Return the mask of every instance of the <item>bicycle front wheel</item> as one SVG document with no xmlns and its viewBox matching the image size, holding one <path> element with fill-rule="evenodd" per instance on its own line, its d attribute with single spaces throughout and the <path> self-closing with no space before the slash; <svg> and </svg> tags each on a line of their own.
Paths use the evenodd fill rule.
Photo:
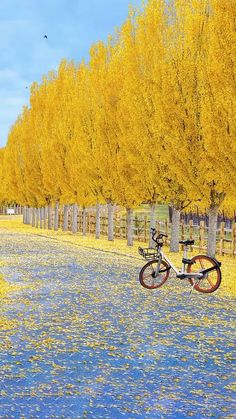
<svg viewBox="0 0 236 419">
<path fill-rule="evenodd" d="M 194 285 L 194 290 L 195 288 L 198 292 L 205 293 L 211 293 L 215 291 L 219 288 L 221 281 L 221 271 L 219 267 L 214 259 L 208 256 L 204 255 L 199 255 L 192 258 L 190 262 L 195 262 L 188 266 L 188 272 L 192 272 L 196 273 L 205 269 L 214 268 L 214 269 L 204 275 L 200 281 L 196 280 L 190 279 L 189 280 L 192 286 Z M 194 284 L 195 281 L 195 286 Z"/>
<path fill-rule="evenodd" d="M 149 261 L 146 265 L 144 265 L 140 272 L 139 277 L 140 284 L 144 287 L 148 289 L 155 289 L 161 287 L 166 281 L 168 279 L 170 268 L 166 261 L 163 260 L 160 265 L 159 271 L 157 273 L 157 268 L 159 261 L 157 260 L 151 260 L 153 261 Z"/>
</svg>

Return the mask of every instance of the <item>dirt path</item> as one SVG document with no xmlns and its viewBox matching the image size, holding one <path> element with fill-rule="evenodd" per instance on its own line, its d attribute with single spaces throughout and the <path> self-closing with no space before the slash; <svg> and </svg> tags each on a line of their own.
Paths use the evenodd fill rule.
<svg viewBox="0 0 236 419">
<path fill-rule="evenodd" d="M 174 418 L 233 417 L 236 412 L 233 400 L 235 389 L 233 382 L 233 353 L 235 345 L 235 299 L 222 299 L 216 294 L 207 296 L 196 293 L 189 299 L 189 286 L 185 283 L 177 284 L 172 278 L 161 290 L 153 291 L 142 289 L 137 280 L 142 261 L 64 244 L 42 237 L 11 233 L 1 230 L 0 234 L 1 258 L 5 263 L 0 270 L 9 282 L 23 286 L 1 300 L 1 316 L 11 324 L 1 330 L 0 373 L 0 418 L 112 418 Z"/>
</svg>

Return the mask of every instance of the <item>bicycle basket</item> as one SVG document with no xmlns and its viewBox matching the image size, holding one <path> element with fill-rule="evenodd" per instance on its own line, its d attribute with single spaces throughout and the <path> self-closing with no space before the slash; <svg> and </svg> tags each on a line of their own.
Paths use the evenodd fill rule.
<svg viewBox="0 0 236 419">
<path fill-rule="evenodd" d="M 158 257 L 158 251 L 156 249 L 150 248 L 143 248 L 139 247 L 138 250 L 139 254 L 147 260 L 151 260 L 159 258 Z"/>
</svg>

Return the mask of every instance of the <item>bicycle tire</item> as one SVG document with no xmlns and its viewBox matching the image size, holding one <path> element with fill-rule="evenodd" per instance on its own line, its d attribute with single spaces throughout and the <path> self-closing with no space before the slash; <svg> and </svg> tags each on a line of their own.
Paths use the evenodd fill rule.
<svg viewBox="0 0 236 419">
<path fill-rule="evenodd" d="M 139 274 L 139 279 L 140 283 L 144 288 L 151 289 L 155 289 L 160 287 L 165 283 L 169 276 L 170 268 L 170 267 L 166 261 L 162 260 L 161 265 L 160 274 L 156 279 L 153 275 L 155 268 L 152 266 L 160 262 L 157 260 L 152 260 L 150 261 L 144 265 Z M 147 272 L 150 268 L 150 272 L 148 274 Z M 151 281 L 150 285 L 149 281 Z M 146 270 L 146 275 L 145 273 Z"/>
<path fill-rule="evenodd" d="M 199 281 L 199 283 L 194 285 L 193 279 L 189 279 L 189 281 L 196 291 L 203 293 L 212 293 L 218 289 L 221 283 L 222 276 L 220 268 L 215 260 L 209 256 L 203 255 L 197 255 L 192 258 L 190 262 L 194 262 L 193 264 L 189 264 L 187 271 L 188 273 L 193 272 L 197 272 L 200 270 L 208 268 L 215 266 L 215 269 L 209 273 L 209 274 Z"/>
</svg>

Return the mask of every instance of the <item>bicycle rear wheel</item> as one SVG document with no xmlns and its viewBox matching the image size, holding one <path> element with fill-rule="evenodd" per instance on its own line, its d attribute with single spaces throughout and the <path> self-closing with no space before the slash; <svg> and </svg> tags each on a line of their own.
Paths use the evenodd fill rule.
<svg viewBox="0 0 236 419">
<path fill-rule="evenodd" d="M 189 265 L 187 271 L 196 273 L 205 269 L 214 267 L 214 270 L 209 272 L 198 282 L 197 280 L 189 279 L 192 286 L 194 285 L 194 290 L 195 288 L 198 292 L 205 293 L 211 293 L 215 291 L 219 288 L 221 281 L 221 271 L 219 267 L 214 259 L 208 256 L 204 255 L 197 255 L 190 260 L 195 263 Z M 195 281 L 195 286 L 194 284 Z"/>
<path fill-rule="evenodd" d="M 166 261 L 162 260 L 158 274 L 156 275 L 157 266 L 159 262 L 158 260 L 151 260 L 153 261 L 149 261 L 146 265 L 144 265 L 140 272 L 139 277 L 140 284 L 144 287 L 148 289 L 155 289 L 161 287 L 166 281 L 168 279 L 170 268 Z"/>
</svg>

